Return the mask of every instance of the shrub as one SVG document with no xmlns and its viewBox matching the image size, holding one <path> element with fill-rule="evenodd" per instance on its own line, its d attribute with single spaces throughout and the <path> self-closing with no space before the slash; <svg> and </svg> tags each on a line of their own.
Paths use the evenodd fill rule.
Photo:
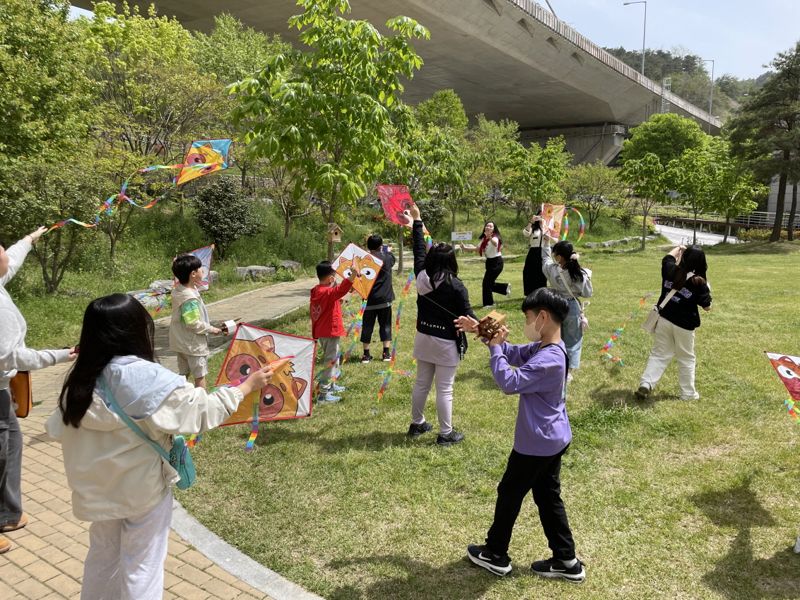
<svg viewBox="0 0 800 600">
<path fill-rule="evenodd" d="M 261 228 L 260 222 L 253 201 L 243 195 L 239 186 L 232 178 L 219 178 L 213 185 L 206 187 L 200 191 L 195 202 L 197 221 L 203 231 L 215 244 L 219 257 L 223 259 L 231 243 L 240 238 L 258 233 Z"/>
<path fill-rule="evenodd" d="M 771 229 L 760 229 L 752 228 L 748 229 L 740 228 L 737 235 L 739 240 L 744 241 L 766 241 L 770 239 L 772 231 Z M 780 236 L 781 240 L 788 240 L 788 231 L 784 229 L 781 231 Z"/>
</svg>

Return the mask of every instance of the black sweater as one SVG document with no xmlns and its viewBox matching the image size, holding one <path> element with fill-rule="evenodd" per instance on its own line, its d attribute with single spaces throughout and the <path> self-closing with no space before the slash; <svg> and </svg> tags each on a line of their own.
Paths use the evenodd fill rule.
<svg viewBox="0 0 800 600">
<path fill-rule="evenodd" d="M 367 311 L 373 306 L 390 304 L 395 298 L 392 282 L 392 270 L 395 263 L 395 259 L 394 255 L 388 252 L 382 252 L 376 256 L 384 262 L 376 278 L 367 300 Z"/>
<path fill-rule="evenodd" d="M 660 311 L 660 315 L 675 325 L 684 329 L 693 330 L 700 326 L 700 319 L 698 307 L 708 308 L 711 304 L 712 298 L 707 284 L 696 285 L 690 279 L 671 299 L 664 308 Z M 662 259 L 662 289 L 657 305 L 661 303 L 672 288 L 672 282 L 678 267 L 675 257 L 668 255 Z"/>
<path fill-rule="evenodd" d="M 458 317 L 466 315 L 477 318 L 470 305 L 468 293 L 464 285 L 454 274 L 449 279 L 443 278 L 432 281 L 433 291 L 417 297 L 417 331 L 437 338 L 456 340 L 459 336 L 453 320 Z M 422 221 L 414 221 L 412 229 L 413 252 L 414 258 L 414 272 L 417 276 L 424 271 L 427 250 L 424 238 Z"/>
</svg>

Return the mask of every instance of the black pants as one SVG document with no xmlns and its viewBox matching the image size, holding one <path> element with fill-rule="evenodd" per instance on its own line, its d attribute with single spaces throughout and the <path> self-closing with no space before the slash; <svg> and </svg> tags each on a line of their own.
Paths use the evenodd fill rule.
<svg viewBox="0 0 800 600">
<path fill-rule="evenodd" d="M 486 544 L 492 552 L 502 556 L 507 554 L 514 524 L 521 508 L 522 502 L 527 493 L 531 491 L 539 513 L 540 520 L 554 558 L 568 560 L 575 558 L 574 542 L 568 522 L 566 511 L 560 495 L 560 475 L 561 459 L 567 448 L 556 455 L 547 457 L 524 455 L 512 450 L 504 475 L 498 486 L 498 494 L 493 523 L 487 535 Z"/>
<path fill-rule="evenodd" d="M 8 390 L 0 390 L 0 526 L 15 524 L 20 520 L 22 513 L 21 482 L 21 466 L 23 443 L 23 439 L 10 395 Z"/>
<path fill-rule="evenodd" d="M 361 342 L 365 344 L 370 344 L 376 319 L 377 318 L 379 325 L 379 334 L 381 342 L 391 341 L 392 337 L 392 308 L 389 306 L 384 308 L 373 310 L 368 309 L 364 311 L 361 336 Z"/>
<path fill-rule="evenodd" d="M 523 272 L 523 290 L 526 297 L 539 288 L 547 286 L 547 281 L 542 269 L 541 248 L 537 246 L 530 247 L 525 261 Z"/>
<path fill-rule="evenodd" d="M 508 284 L 504 283 L 496 283 L 497 279 L 503 270 L 504 264 L 502 256 L 492 258 L 486 258 L 485 273 L 482 284 L 482 294 L 483 306 L 494 305 L 493 293 L 506 294 L 508 289 Z"/>
</svg>

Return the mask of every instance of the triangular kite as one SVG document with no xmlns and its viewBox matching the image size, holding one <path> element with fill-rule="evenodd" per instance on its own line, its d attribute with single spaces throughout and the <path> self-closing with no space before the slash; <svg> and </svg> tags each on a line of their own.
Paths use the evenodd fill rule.
<svg viewBox="0 0 800 600">
<path fill-rule="evenodd" d="M 343 278 L 349 278 L 351 267 L 355 266 L 358 270 L 360 274 L 353 283 L 353 288 L 364 300 L 368 297 L 383 264 L 381 259 L 364 250 L 355 244 L 350 242 L 332 264 L 335 271 Z"/>
<path fill-rule="evenodd" d="M 766 352 L 767 356 L 782 382 L 783 382 L 789 393 L 791 398 L 784 401 L 786 407 L 790 415 L 795 421 L 800 422 L 800 415 L 795 408 L 796 404 L 800 402 L 800 357 Z"/>
</svg>

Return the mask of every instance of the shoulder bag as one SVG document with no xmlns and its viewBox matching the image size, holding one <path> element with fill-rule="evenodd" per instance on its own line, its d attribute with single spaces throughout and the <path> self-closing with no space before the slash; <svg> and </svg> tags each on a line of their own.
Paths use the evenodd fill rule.
<svg viewBox="0 0 800 600">
<path fill-rule="evenodd" d="M 648 333 L 653 334 L 655 333 L 657 324 L 660 318 L 660 310 L 662 310 L 679 290 L 677 289 L 672 289 L 665 297 L 663 301 L 659 304 L 654 305 L 652 309 L 647 316 L 645 320 L 642 324 L 642 329 Z M 693 272 L 688 272 L 685 280 L 688 281 L 694 274 Z"/>
<path fill-rule="evenodd" d="M 561 270 L 559 270 L 558 273 L 560 279 L 572 298 L 578 303 L 580 312 L 580 327 L 582 332 L 585 332 L 589 326 L 589 321 L 585 314 L 585 309 L 589 304 L 589 302 L 582 303 L 573 293 L 568 283 L 565 279 Z"/>
<path fill-rule="evenodd" d="M 18 371 L 16 375 L 9 381 L 9 390 L 15 409 L 15 413 L 18 418 L 26 418 L 32 409 L 32 397 L 31 376 L 29 371 Z"/>
<path fill-rule="evenodd" d="M 182 490 L 189 489 L 196 479 L 196 473 L 192 458 L 183 436 L 179 435 L 173 436 L 173 444 L 169 453 L 159 444 L 149 438 L 129 416 L 118 405 L 104 379 L 101 376 L 98 380 L 112 409 L 126 424 L 132 431 L 145 441 L 149 443 L 154 450 L 178 472 L 180 479 L 175 486 Z"/>
</svg>

